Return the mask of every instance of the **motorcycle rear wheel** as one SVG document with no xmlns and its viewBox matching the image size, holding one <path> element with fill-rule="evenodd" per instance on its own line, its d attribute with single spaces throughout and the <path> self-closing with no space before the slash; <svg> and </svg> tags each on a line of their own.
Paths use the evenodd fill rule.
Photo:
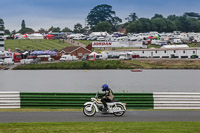
<svg viewBox="0 0 200 133">
<path fill-rule="evenodd" d="M 125 111 L 121 111 L 123 112 L 118 112 L 112 113 L 116 116 L 119 117 L 124 115 Z M 118 104 L 116 106 L 122 110 L 124 110 L 124 107 L 122 105 Z"/>
<path fill-rule="evenodd" d="M 90 107 L 93 109 L 91 111 L 87 111 L 87 109 L 86 108 L 91 106 L 91 104 L 89 104 L 85 106 L 84 105 L 83 112 L 86 116 L 91 117 L 95 115 L 96 114 L 96 110 L 94 106 Z"/>
</svg>

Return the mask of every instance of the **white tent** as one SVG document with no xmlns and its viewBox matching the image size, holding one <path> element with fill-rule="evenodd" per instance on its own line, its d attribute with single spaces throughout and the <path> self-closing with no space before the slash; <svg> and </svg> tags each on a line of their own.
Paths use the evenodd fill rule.
<svg viewBox="0 0 200 133">
<path fill-rule="evenodd" d="M 27 38 L 30 39 L 44 39 L 44 36 L 43 35 L 38 33 L 33 33 L 35 34 L 27 34 Z"/>
<path fill-rule="evenodd" d="M 185 44 L 181 45 L 165 45 L 160 48 L 189 48 L 189 46 Z"/>
<path fill-rule="evenodd" d="M 105 37 L 109 34 L 106 32 L 92 32 L 89 36 L 91 37 L 96 36 L 94 37 L 99 37 L 104 36 Z"/>
<path fill-rule="evenodd" d="M 91 61 L 96 60 L 96 57 L 97 53 L 95 52 L 93 52 L 89 54 L 89 60 Z"/>
</svg>

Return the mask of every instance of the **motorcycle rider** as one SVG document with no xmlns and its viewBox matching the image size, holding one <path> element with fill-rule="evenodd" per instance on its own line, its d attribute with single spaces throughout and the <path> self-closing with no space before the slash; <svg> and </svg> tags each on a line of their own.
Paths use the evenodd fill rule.
<svg viewBox="0 0 200 133">
<path fill-rule="evenodd" d="M 107 84 L 103 84 L 105 85 L 102 85 L 102 91 L 105 91 L 105 93 L 101 99 L 102 104 L 103 102 L 104 107 L 102 111 L 102 112 L 106 113 L 108 109 L 107 106 L 106 102 L 110 102 L 114 99 L 114 95 L 112 91 Z"/>
</svg>

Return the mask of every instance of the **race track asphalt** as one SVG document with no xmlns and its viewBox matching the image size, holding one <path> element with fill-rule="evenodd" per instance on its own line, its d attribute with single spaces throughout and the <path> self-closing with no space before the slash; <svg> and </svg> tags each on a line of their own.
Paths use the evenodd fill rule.
<svg viewBox="0 0 200 133">
<path fill-rule="evenodd" d="M 178 111 L 128 111 L 121 117 L 116 117 L 113 115 L 103 115 L 98 113 L 94 116 L 92 117 L 87 117 L 81 112 L 67 112 L 69 111 L 63 112 L 0 112 L 0 123 L 5 123 L 26 122 L 94 122 L 105 121 L 126 122 L 137 122 L 142 121 L 146 122 L 169 121 L 200 121 L 200 111 L 190 111 L 192 110 L 186 111 L 180 111 L 176 110 Z"/>
</svg>

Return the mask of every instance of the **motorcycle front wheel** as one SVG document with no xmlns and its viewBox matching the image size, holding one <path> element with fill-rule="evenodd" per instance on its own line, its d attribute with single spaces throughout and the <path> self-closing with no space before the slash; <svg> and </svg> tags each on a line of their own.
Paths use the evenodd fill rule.
<svg viewBox="0 0 200 133">
<path fill-rule="evenodd" d="M 125 111 L 120 111 L 122 112 L 117 112 L 113 113 L 114 115 L 118 117 L 124 115 Z M 122 110 L 124 110 L 124 107 L 122 105 L 118 104 L 116 106 Z"/>
<path fill-rule="evenodd" d="M 95 115 L 96 114 L 96 110 L 94 106 L 90 107 L 92 106 L 90 105 L 92 104 L 89 104 L 85 106 L 84 105 L 83 112 L 86 116 L 91 117 Z M 89 108 L 91 107 L 91 109 L 91 110 L 86 109 Z"/>
</svg>

